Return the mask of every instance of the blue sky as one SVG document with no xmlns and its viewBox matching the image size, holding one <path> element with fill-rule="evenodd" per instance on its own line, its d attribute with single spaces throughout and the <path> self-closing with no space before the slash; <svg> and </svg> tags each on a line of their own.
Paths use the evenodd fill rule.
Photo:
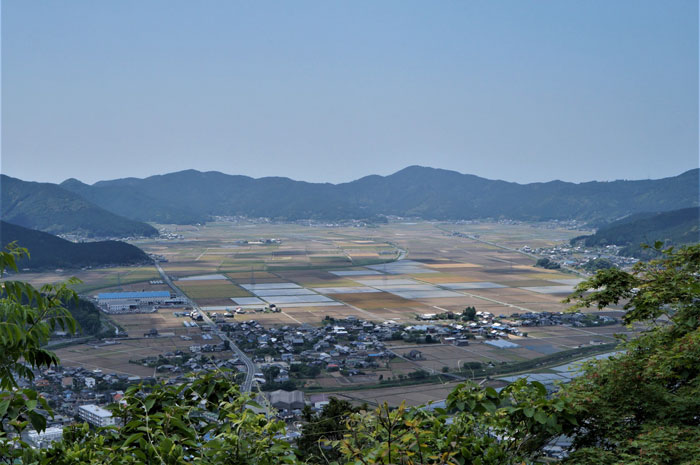
<svg viewBox="0 0 700 465">
<path fill-rule="evenodd" d="M 370 174 L 389 174 L 413 163 L 523 183 L 556 179 L 571 181 L 654 178 L 674 175 L 698 166 L 698 5 L 696 1 L 543 0 L 539 1 L 297 1 L 293 2 L 179 1 L 47 1 L 5 0 L 2 6 L 2 172 L 22 179 L 58 182 L 73 176 L 86 182 L 130 176 L 141 177 L 192 168 L 261 177 L 275 175 L 310 181 L 344 182 Z"/>
</svg>

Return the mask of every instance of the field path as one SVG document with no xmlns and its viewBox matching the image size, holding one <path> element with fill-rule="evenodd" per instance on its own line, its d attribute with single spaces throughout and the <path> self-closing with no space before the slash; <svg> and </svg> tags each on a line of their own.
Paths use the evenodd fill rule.
<svg viewBox="0 0 700 465">
<path fill-rule="evenodd" d="M 299 324 L 303 324 L 303 323 L 294 317 L 287 313 L 283 311 L 281 313 L 295 322 Z"/>
</svg>

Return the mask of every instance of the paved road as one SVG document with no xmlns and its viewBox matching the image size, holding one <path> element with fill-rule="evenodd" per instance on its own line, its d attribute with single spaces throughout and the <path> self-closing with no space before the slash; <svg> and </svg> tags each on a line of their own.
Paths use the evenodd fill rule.
<svg viewBox="0 0 700 465">
<path fill-rule="evenodd" d="M 222 340 L 228 342 L 231 349 L 246 366 L 246 376 L 244 381 L 241 385 L 241 392 L 251 392 L 253 385 L 254 375 L 256 367 L 253 361 L 239 348 L 235 345 L 233 341 L 229 339 L 225 332 L 219 330 L 218 327 L 196 303 L 192 301 L 175 285 L 167 274 L 161 267 L 158 262 L 154 262 L 157 269 L 160 274 L 163 281 L 179 296 L 187 300 L 192 307 L 202 315 L 204 321 L 212 327 L 215 334 Z"/>
</svg>

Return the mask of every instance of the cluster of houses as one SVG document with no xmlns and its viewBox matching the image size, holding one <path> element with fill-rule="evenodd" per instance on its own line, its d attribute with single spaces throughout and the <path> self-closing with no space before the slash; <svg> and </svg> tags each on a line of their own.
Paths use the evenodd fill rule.
<svg viewBox="0 0 700 465">
<path fill-rule="evenodd" d="M 573 245 L 563 244 L 552 247 L 544 248 L 532 248 L 526 245 L 520 249 L 522 252 L 540 256 L 560 265 L 573 268 L 581 269 L 585 269 L 586 265 L 595 260 L 602 258 L 609 260 L 612 264 L 619 268 L 625 269 L 630 267 L 639 261 L 636 258 L 619 255 L 621 247 L 614 245 L 609 245 L 598 247 L 585 247 Z"/>
<path fill-rule="evenodd" d="M 516 320 L 516 324 L 527 327 L 538 326 L 570 325 L 576 327 L 587 327 L 613 325 L 619 323 L 618 319 L 607 315 L 576 313 L 548 312 L 535 313 L 513 314 L 510 318 Z"/>
<path fill-rule="evenodd" d="M 154 379 L 115 373 L 104 373 L 100 370 L 89 370 L 79 367 L 67 367 L 59 365 L 50 369 L 35 370 L 35 379 L 31 381 L 24 379 L 20 380 L 20 387 L 30 388 L 39 392 L 53 408 L 54 417 L 47 416 L 47 429 L 41 432 L 29 430 L 24 433 L 26 440 L 38 447 L 44 447 L 52 442 L 61 440 L 63 426 L 73 423 L 78 419 L 87 422 L 96 427 L 114 424 L 111 412 L 99 406 L 120 402 L 128 385 L 140 382 L 154 382 Z"/>
<path fill-rule="evenodd" d="M 180 234 L 181 233 L 171 231 L 165 228 L 161 228 L 160 230 L 159 228 L 159 240 L 180 240 L 184 239 L 184 235 Z"/>
<path fill-rule="evenodd" d="M 360 319 L 352 316 L 342 320 L 327 318 L 323 327 L 316 327 L 307 324 L 266 328 L 255 320 L 243 322 L 228 322 L 219 325 L 239 348 L 251 354 L 261 371 L 256 374 L 256 381 L 264 388 L 266 384 L 273 386 L 290 381 L 299 371 L 299 366 L 305 367 L 305 374 L 310 369 L 337 371 L 349 376 L 360 374 L 360 370 L 376 368 L 397 355 L 385 343 L 390 340 L 421 344 L 428 343 L 440 343 L 458 346 L 469 345 L 469 340 L 506 339 L 511 335 L 522 336 L 518 322 L 505 321 L 489 312 L 477 311 L 473 322 L 455 321 L 449 324 L 422 324 L 403 326 L 391 321 L 376 323 Z M 269 379 L 263 372 L 272 366 L 276 367 L 274 379 Z"/>
<path fill-rule="evenodd" d="M 282 243 L 282 239 L 272 238 L 259 238 L 261 239 L 247 240 L 239 240 L 235 241 L 235 245 L 271 245 L 275 244 L 278 245 Z"/>
<path fill-rule="evenodd" d="M 199 352 L 220 352 L 225 350 L 225 345 L 222 343 L 216 345 L 216 350 L 196 350 L 189 353 L 179 350 L 172 352 L 168 352 L 157 357 L 147 357 L 133 362 L 149 367 L 154 368 L 156 372 L 168 375 L 172 382 L 176 382 L 178 375 L 182 375 L 191 373 L 208 372 L 223 369 L 228 369 L 242 371 L 244 370 L 244 366 L 237 357 L 227 358 L 216 358 L 200 355 Z M 206 345 L 208 348 L 213 346 Z M 172 376 L 175 376 L 174 381 Z"/>
<path fill-rule="evenodd" d="M 379 367 L 379 360 L 394 357 L 393 353 L 387 350 L 383 342 L 393 338 L 400 327 L 394 323 L 389 322 L 378 324 L 350 317 L 344 320 L 326 320 L 327 325 L 320 327 L 304 324 L 297 326 L 289 326 L 266 328 L 256 321 L 224 323 L 220 326 L 239 347 L 253 355 L 253 360 L 263 369 L 270 366 L 279 367 L 279 375 L 273 380 L 276 384 L 288 381 L 293 364 L 330 370 L 349 370 L 351 375 L 355 369 Z M 267 382 L 261 372 L 256 380 L 262 384 Z"/>
<path fill-rule="evenodd" d="M 481 340 L 503 338 L 508 339 L 510 335 L 523 336 L 517 325 L 505 320 L 505 315 L 494 316 L 491 312 L 476 311 L 473 321 L 458 320 L 454 318 L 447 318 L 454 321 L 447 325 L 420 324 L 406 327 L 402 336 L 403 339 L 411 342 L 422 343 L 431 342 L 458 345 L 468 345 L 469 339 Z M 435 314 L 429 319 L 427 314 L 422 316 L 424 320 L 433 319 L 444 319 L 445 314 Z"/>
</svg>

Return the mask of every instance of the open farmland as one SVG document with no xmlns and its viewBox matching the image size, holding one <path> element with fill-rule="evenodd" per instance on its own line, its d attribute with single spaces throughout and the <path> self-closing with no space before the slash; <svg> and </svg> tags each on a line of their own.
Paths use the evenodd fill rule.
<svg viewBox="0 0 700 465">
<path fill-rule="evenodd" d="M 139 287 L 148 286 L 148 280 L 160 279 L 155 266 L 134 266 L 132 267 L 116 267 L 75 270 L 56 270 L 51 272 L 31 273 L 22 273 L 19 278 L 38 287 L 44 284 L 53 284 L 65 282 L 72 277 L 78 278 L 82 283 L 70 286 L 80 294 L 91 294 L 96 291 L 110 288 L 119 289 L 123 286 L 135 285 Z M 13 279 L 10 274 L 4 279 Z"/>
<path fill-rule="evenodd" d="M 252 295 L 251 293 L 239 286 L 226 279 L 219 279 L 217 280 L 207 280 L 175 281 L 178 287 L 187 294 L 187 296 L 203 305 L 231 305 L 231 298 L 236 297 L 248 297 Z"/>
<path fill-rule="evenodd" d="M 283 315 L 251 314 L 239 318 L 258 318 L 268 324 L 287 324 L 291 322 L 318 323 L 325 316 L 353 316 L 380 321 L 390 319 L 404 324 L 414 321 L 417 314 L 460 310 L 469 305 L 499 315 L 530 311 L 561 311 L 564 307 L 560 302 L 578 279 L 575 275 L 533 267 L 534 259 L 514 250 L 525 245 L 547 245 L 578 235 L 579 231 L 527 225 L 487 224 L 463 225 L 421 223 L 383 225 L 377 228 L 317 227 L 289 224 L 256 224 L 219 222 L 200 226 L 164 226 L 167 230 L 182 235 L 178 240 L 144 240 L 136 243 L 147 252 L 162 255 L 168 260 L 163 266 L 167 273 L 174 277 L 178 286 L 201 306 L 219 310 L 241 306 L 251 309 L 273 303 L 283 307 Z M 256 284 L 293 284 L 304 290 L 293 296 L 288 293 L 274 292 L 258 295 L 247 287 Z M 452 235 L 453 231 L 479 235 L 478 239 Z M 483 241 L 500 241 L 506 249 Z"/>
<path fill-rule="evenodd" d="M 422 405 L 440 399 L 445 399 L 449 393 L 453 391 L 458 383 L 452 382 L 446 378 L 443 383 L 437 384 L 421 384 L 417 385 L 377 388 L 358 391 L 350 391 L 334 392 L 333 396 L 350 401 L 354 404 L 359 405 L 366 403 L 375 406 L 379 406 L 385 402 L 392 406 L 397 406 L 404 402 L 408 406 L 413 406 Z"/>
<path fill-rule="evenodd" d="M 111 315 L 110 318 L 129 334 L 129 339 L 117 339 L 118 343 L 113 345 L 91 344 L 79 344 L 55 350 L 62 363 L 67 366 L 80 366 L 90 369 L 100 369 L 104 371 L 146 377 L 154 376 L 154 369 L 129 362 L 178 350 L 188 352 L 189 345 L 213 342 L 203 338 L 204 333 L 198 328 L 187 328 L 182 323 L 190 319 L 175 316 L 175 312 L 183 312 L 183 308 L 160 309 L 157 313 L 121 315 Z M 144 338 L 144 333 L 151 329 L 155 329 L 160 333 L 159 337 Z M 222 355 L 217 353 L 206 356 L 230 356 L 230 354 Z M 180 336 L 185 336 L 192 339 L 186 340 Z"/>
<path fill-rule="evenodd" d="M 377 228 L 319 227 L 285 224 L 237 224 L 223 222 L 194 227 L 166 226 L 182 235 L 178 240 L 149 239 L 137 242 L 146 251 L 167 258 L 162 265 L 180 289 L 206 311 L 217 312 L 241 307 L 246 313 L 235 315 L 235 321 L 255 320 L 267 327 L 305 324 L 320 325 L 326 316 L 341 319 L 349 317 L 379 322 L 391 321 L 406 325 L 421 324 L 416 316 L 449 311 L 460 313 L 467 305 L 506 318 L 515 313 L 564 311 L 562 300 L 581 278 L 573 274 L 533 267 L 535 259 L 517 251 L 520 247 L 548 245 L 579 235 L 579 231 L 504 224 L 452 225 L 427 223 L 383 225 Z M 560 351 L 614 341 L 613 334 L 629 332 L 620 325 L 596 328 L 576 328 L 561 326 L 527 328 L 528 338 L 509 337 L 513 347 L 504 348 L 473 340 L 467 347 L 444 344 L 409 344 L 400 341 L 389 345 L 397 356 L 385 365 L 354 377 L 324 372 L 319 378 L 305 382 L 307 387 L 332 390 L 378 383 L 378 379 L 398 379 L 419 369 L 438 374 L 445 367 L 452 371 L 470 361 L 497 365 L 525 361 Z M 199 328 L 186 328 L 170 309 L 161 309 L 156 313 L 111 316 L 131 337 L 117 345 L 98 347 L 83 345 L 58 350 L 65 363 L 146 376 L 153 370 L 128 361 L 177 350 L 187 351 L 189 345 L 206 343 Z M 150 285 L 147 280 L 158 279 L 154 267 L 81 271 L 91 295 L 98 290 L 160 290 L 164 285 Z M 416 393 L 414 401 L 419 404 L 425 397 L 440 398 L 431 386 L 378 389 L 377 399 L 390 399 L 404 391 Z M 142 333 L 156 328 L 164 337 L 144 339 Z M 283 309 L 278 313 L 255 311 L 274 303 Z M 418 361 L 404 357 L 412 349 L 423 353 Z M 52 280 L 60 275 L 54 272 L 34 279 Z M 478 237 L 451 234 L 456 231 Z M 343 395 L 356 398 L 354 391 Z"/>
</svg>

